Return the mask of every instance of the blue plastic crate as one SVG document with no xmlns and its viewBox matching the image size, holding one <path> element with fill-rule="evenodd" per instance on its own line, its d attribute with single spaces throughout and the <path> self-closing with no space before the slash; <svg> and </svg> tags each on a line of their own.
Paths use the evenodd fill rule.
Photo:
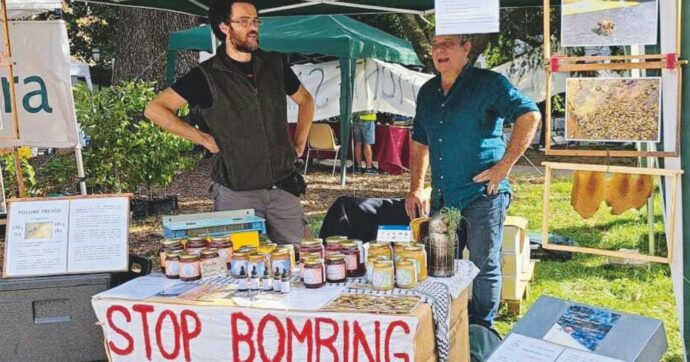
<svg viewBox="0 0 690 362">
<path fill-rule="evenodd" d="M 227 211 L 171 216 L 167 216 L 163 217 L 163 237 L 168 239 L 204 235 L 219 235 L 231 233 L 251 231 L 257 231 L 261 234 L 266 234 L 265 219 L 254 215 L 254 210 L 238 210 L 234 211 Z"/>
</svg>

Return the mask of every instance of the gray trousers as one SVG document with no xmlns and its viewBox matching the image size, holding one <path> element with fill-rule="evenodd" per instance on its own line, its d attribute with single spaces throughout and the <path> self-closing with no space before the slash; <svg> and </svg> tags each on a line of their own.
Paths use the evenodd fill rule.
<svg viewBox="0 0 690 362">
<path fill-rule="evenodd" d="M 266 219 L 267 233 L 271 241 L 280 244 L 285 244 L 289 243 L 298 245 L 300 240 L 305 237 L 306 218 L 299 198 L 279 188 L 247 191 L 234 191 L 216 183 L 211 183 L 211 190 L 214 201 L 214 211 L 223 211 L 243 209 L 254 209 L 256 215 Z"/>
</svg>

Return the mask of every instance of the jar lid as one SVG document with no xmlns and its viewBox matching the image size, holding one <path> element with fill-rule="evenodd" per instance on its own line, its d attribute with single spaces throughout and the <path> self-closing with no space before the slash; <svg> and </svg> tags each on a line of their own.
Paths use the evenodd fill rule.
<svg viewBox="0 0 690 362">
<path fill-rule="evenodd" d="M 306 266 L 313 266 L 318 265 L 320 266 L 322 264 L 321 259 L 317 258 L 308 258 L 304 260 L 305 267 Z"/>
<path fill-rule="evenodd" d="M 277 256 L 284 256 L 289 257 L 289 251 L 286 249 L 279 249 L 274 251 L 270 254 L 274 257 Z"/>
<path fill-rule="evenodd" d="M 235 258 L 240 257 L 246 257 L 250 254 L 247 252 L 240 251 L 233 253 L 233 257 Z"/>
<path fill-rule="evenodd" d="M 204 248 L 206 249 L 202 249 L 200 253 L 202 255 L 218 255 L 218 249 L 214 248 Z"/>
<path fill-rule="evenodd" d="M 255 252 L 257 249 L 257 247 L 253 246 L 244 246 L 239 249 L 239 252 L 248 252 L 246 253 Z"/>
<path fill-rule="evenodd" d="M 405 251 L 413 251 L 417 252 L 418 251 L 422 251 L 422 247 L 418 246 L 409 246 L 404 248 Z"/>
<path fill-rule="evenodd" d="M 277 249 L 278 245 L 278 244 L 270 242 L 264 244 L 261 246 L 268 247 L 276 247 Z"/>
<path fill-rule="evenodd" d="M 264 261 L 265 259 L 263 255 L 253 254 L 252 254 L 248 257 L 250 261 Z"/>
<path fill-rule="evenodd" d="M 393 261 L 389 260 L 377 260 L 374 262 L 374 266 L 377 267 L 392 267 L 393 265 Z"/>
<path fill-rule="evenodd" d="M 180 256 L 180 260 L 183 261 L 196 261 L 198 260 L 198 256 L 193 254 L 183 254 Z"/>
<path fill-rule="evenodd" d="M 179 245 L 180 246 L 182 245 L 180 241 L 181 240 L 173 239 L 166 239 L 161 242 L 161 243 L 164 248 L 167 248 L 177 246 Z"/>
<path fill-rule="evenodd" d="M 230 234 L 226 234 L 228 235 L 221 235 L 209 237 L 208 240 L 213 243 L 229 243 L 231 242 L 231 238 Z"/>
<path fill-rule="evenodd" d="M 347 248 L 358 248 L 358 244 L 356 242 L 349 240 L 341 243 L 341 246 Z"/>
<path fill-rule="evenodd" d="M 390 247 L 390 243 L 386 242 L 370 242 L 370 248 L 388 248 Z"/>
<path fill-rule="evenodd" d="M 338 253 L 336 253 L 329 255 L 327 258 L 328 261 L 338 261 L 343 260 L 344 262 L 344 257 L 343 255 Z"/>
<path fill-rule="evenodd" d="M 333 241 L 343 241 L 348 239 L 348 237 L 346 236 L 338 235 L 334 235 L 326 238 L 326 242 Z"/>
<path fill-rule="evenodd" d="M 164 255 L 166 255 L 166 259 L 170 259 L 179 258 L 182 254 L 182 252 L 180 251 L 175 251 L 171 252 L 168 252 Z"/>
<path fill-rule="evenodd" d="M 319 238 L 305 238 L 300 240 L 300 244 L 307 242 L 315 242 L 320 244 L 323 243 L 323 239 Z"/>
<path fill-rule="evenodd" d="M 414 266 L 414 264 L 411 260 L 407 259 L 402 259 L 397 262 L 397 267 L 409 267 Z"/>
<path fill-rule="evenodd" d="M 320 241 L 310 240 L 303 240 L 300 245 L 303 246 L 320 246 L 321 244 L 321 242 Z"/>
<path fill-rule="evenodd" d="M 194 242 L 205 241 L 206 239 L 206 237 L 204 236 L 194 236 L 192 237 L 188 237 L 188 241 L 190 242 Z"/>
<path fill-rule="evenodd" d="M 333 246 L 333 245 L 337 246 L 341 244 L 343 240 L 337 239 L 327 239 L 326 241 L 326 245 L 330 245 Z"/>
</svg>

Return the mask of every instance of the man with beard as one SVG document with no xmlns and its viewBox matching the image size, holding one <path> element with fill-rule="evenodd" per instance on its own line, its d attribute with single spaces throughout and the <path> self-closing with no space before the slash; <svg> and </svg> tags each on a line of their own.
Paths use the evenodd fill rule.
<svg viewBox="0 0 690 362">
<path fill-rule="evenodd" d="M 259 29 L 261 21 L 251 0 L 220 0 L 213 3 L 209 10 L 209 21 L 215 35 L 223 41 L 215 56 L 196 67 L 170 87 L 162 91 L 147 107 L 145 116 L 162 128 L 202 146 L 214 154 L 211 175 L 211 188 L 215 211 L 243 209 L 254 209 L 257 215 L 266 218 L 269 239 L 279 243 L 297 243 L 305 234 L 306 221 L 299 198 L 304 192 L 306 185 L 294 165 L 296 158 L 304 152 L 314 111 L 313 97 L 301 84 L 282 56 L 259 49 Z M 299 106 L 297 129 L 294 141 L 290 139 L 287 122 L 287 101 L 286 94 Z M 185 123 L 175 115 L 185 103 L 198 108 L 203 120 L 196 124 Z"/>
</svg>

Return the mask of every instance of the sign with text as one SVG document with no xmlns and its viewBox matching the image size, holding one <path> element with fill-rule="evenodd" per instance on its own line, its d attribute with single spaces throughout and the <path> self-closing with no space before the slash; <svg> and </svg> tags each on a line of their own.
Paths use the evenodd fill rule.
<svg viewBox="0 0 690 362">
<path fill-rule="evenodd" d="M 393 242 L 409 242 L 413 240 L 411 228 L 409 225 L 380 225 L 378 228 L 376 240 L 378 241 Z"/>
<path fill-rule="evenodd" d="M 13 132 L 11 115 L 17 111 L 20 140 L 2 141 L 2 147 L 21 146 L 71 148 L 80 144 L 75 113 L 70 73 L 70 50 L 65 21 L 12 21 L 8 24 L 13 56 L 12 60 L 17 63 L 14 68 L 14 79 L 10 80 L 8 68 L 0 69 L 0 113 L 3 125 L 0 129 L 0 138 L 9 137 Z M 13 82 L 16 90 L 16 109 L 10 98 L 10 82 Z"/>
<path fill-rule="evenodd" d="M 101 195 L 92 197 L 84 196 L 65 198 L 17 199 L 8 201 L 8 222 L 6 230 L 3 277 L 13 277 L 113 271 L 124 271 L 128 269 L 128 247 L 129 195 Z"/>
<path fill-rule="evenodd" d="M 414 361 L 414 341 L 418 322 L 415 317 L 337 313 L 321 313 L 222 307 L 165 304 L 95 298 L 92 303 L 98 319 L 103 325 L 105 340 L 112 361 L 300 361 Z"/>
<path fill-rule="evenodd" d="M 500 24 L 500 11 L 499 0 L 485 0 L 481 1 L 471 0 L 435 0 L 436 35 L 463 34 L 473 34 L 494 33 L 499 32 Z"/>
</svg>

